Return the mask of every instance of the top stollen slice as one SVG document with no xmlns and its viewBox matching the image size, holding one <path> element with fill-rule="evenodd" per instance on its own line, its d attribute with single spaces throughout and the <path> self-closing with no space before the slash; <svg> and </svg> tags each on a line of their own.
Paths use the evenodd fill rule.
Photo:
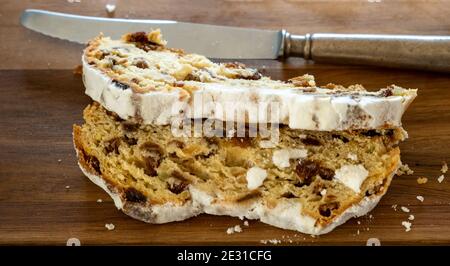
<svg viewBox="0 0 450 266">
<path fill-rule="evenodd" d="M 317 88 L 313 76 L 309 75 L 293 78 L 286 82 L 271 79 L 260 74 L 256 69 L 248 68 L 240 63 L 214 63 L 202 55 L 186 53 L 179 49 L 167 48 L 159 30 L 155 30 L 148 33 L 140 32 L 124 35 L 121 40 L 112 40 L 108 37 L 100 36 L 90 41 L 82 56 L 83 70 L 83 79 L 86 89 L 86 94 L 109 110 L 115 112 L 121 119 L 134 120 L 144 124 L 169 125 L 175 119 L 185 118 L 190 119 L 215 119 L 226 121 L 253 123 L 271 122 L 288 125 L 291 129 L 330 131 L 334 130 L 377 129 L 401 127 L 401 117 L 408 106 L 418 94 L 416 89 L 404 89 L 393 85 L 375 92 L 368 92 L 360 85 L 354 85 L 347 88 L 335 85 Z M 234 115 L 242 109 L 246 115 Z M 271 104 L 276 104 L 278 109 L 270 109 Z"/>
</svg>

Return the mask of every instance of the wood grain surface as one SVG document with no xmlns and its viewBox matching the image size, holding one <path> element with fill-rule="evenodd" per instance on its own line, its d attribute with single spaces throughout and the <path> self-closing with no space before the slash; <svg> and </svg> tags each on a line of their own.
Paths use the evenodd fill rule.
<svg viewBox="0 0 450 266">
<path fill-rule="evenodd" d="M 105 5 L 108 1 L 82 1 L 78 3 L 63 1 L 25 1 L 1 0 L 0 5 L 0 152 L 0 244 L 65 245 L 68 238 L 78 238 L 82 245 L 106 244 L 260 244 L 260 240 L 277 239 L 287 245 L 366 245 L 368 238 L 377 238 L 385 245 L 450 244 L 450 175 L 441 183 L 437 182 L 442 161 L 450 162 L 450 75 L 424 72 L 351 66 L 319 65 L 299 59 L 290 59 L 285 61 L 267 60 L 246 60 L 247 65 L 262 69 L 263 73 L 277 79 L 285 79 L 306 73 L 314 74 L 319 84 L 336 83 L 347 85 L 359 83 L 372 90 L 394 83 L 404 87 L 419 88 L 419 96 L 404 116 L 404 126 L 411 137 L 402 144 L 402 160 L 415 171 L 413 175 L 396 177 L 386 195 L 371 215 L 351 220 L 327 235 L 316 237 L 279 229 L 254 221 L 239 234 L 226 235 L 227 228 L 244 222 L 234 218 L 204 215 L 181 222 L 159 225 L 150 225 L 131 219 L 116 209 L 108 195 L 84 177 L 77 165 L 71 139 L 72 123 L 81 123 L 83 109 L 91 100 L 85 95 L 81 77 L 73 74 L 72 69 L 79 64 L 82 46 L 47 37 L 23 28 L 18 23 L 20 14 L 24 8 L 37 8 L 88 15 L 106 16 Z M 294 33 L 320 32 L 439 34 L 450 34 L 450 1 L 382 1 L 378 3 L 366 1 L 318 1 L 308 0 L 274 1 L 264 0 L 192 1 L 133 1 L 117 1 L 116 17 L 172 19 L 184 21 L 274 29 L 285 28 Z M 412 230 L 407 233 L 401 224 L 409 215 L 413 213 Z M 422 176 L 428 177 L 429 183 L 419 186 L 415 179 Z M 105 223 L 112 223 L 117 227 L 112 231 L 107 231 Z M 400 206 L 406 206 L 412 211 L 408 214 L 400 211 Z M 417 194 L 426 199 L 422 203 L 416 199 Z M 391 207 L 398 204 L 397 212 Z"/>
</svg>

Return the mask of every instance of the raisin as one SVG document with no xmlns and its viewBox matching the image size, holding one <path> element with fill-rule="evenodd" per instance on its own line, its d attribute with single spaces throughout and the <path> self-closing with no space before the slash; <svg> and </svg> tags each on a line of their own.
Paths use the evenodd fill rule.
<svg viewBox="0 0 450 266">
<path fill-rule="evenodd" d="M 339 203 L 337 202 L 333 202 L 329 203 L 323 204 L 319 206 L 319 211 L 320 215 L 324 216 L 325 217 L 330 217 L 332 213 L 332 211 L 339 208 Z"/>
<path fill-rule="evenodd" d="M 100 175 L 101 174 L 100 163 L 98 159 L 96 157 L 92 156 L 88 156 L 88 162 L 92 168 L 96 171 L 96 173 Z"/>
<path fill-rule="evenodd" d="M 181 183 L 173 184 L 169 185 L 168 189 L 173 193 L 178 195 L 179 194 L 184 191 L 185 191 L 188 185 L 188 184 L 184 182 L 179 182 Z"/>
<path fill-rule="evenodd" d="M 392 88 L 385 88 L 387 89 L 383 89 L 380 93 L 380 96 L 384 97 L 388 97 L 393 95 L 393 93 Z"/>
<path fill-rule="evenodd" d="M 143 143 L 140 147 L 140 149 L 150 152 L 155 152 L 161 155 L 163 154 L 163 150 L 160 145 L 159 145 L 156 143 L 148 141 L 148 142 Z"/>
<path fill-rule="evenodd" d="M 320 146 L 322 143 L 318 140 L 314 138 L 310 137 L 307 137 L 301 140 L 303 144 L 307 145 L 316 146 Z"/>
<path fill-rule="evenodd" d="M 130 42 L 139 42 L 143 43 L 148 42 L 148 40 L 146 32 L 134 32 L 136 33 L 132 33 L 128 35 L 127 36 L 127 41 Z"/>
<path fill-rule="evenodd" d="M 318 174 L 322 179 L 327 180 L 332 180 L 333 176 L 334 178 L 334 174 L 335 174 L 333 170 L 327 168 L 321 167 L 320 166 L 318 173 Z"/>
<path fill-rule="evenodd" d="M 143 156 L 143 165 L 144 173 L 149 176 L 156 176 L 157 174 L 156 168 L 159 166 L 159 161 L 153 157 L 149 156 L 145 156 L 144 158 Z"/>
<path fill-rule="evenodd" d="M 113 152 L 116 154 L 119 154 L 119 149 L 118 149 L 120 145 L 120 138 L 113 138 L 105 142 L 105 151 L 109 154 Z"/>
<path fill-rule="evenodd" d="M 161 161 L 161 158 L 163 154 L 163 150 L 158 144 L 151 142 L 146 142 L 140 146 L 140 149 L 149 154 L 147 154 L 143 156 L 144 164 L 144 173 L 145 173 L 150 176 L 156 176 L 157 174 L 156 168 L 158 168 Z"/>
<path fill-rule="evenodd" d="M 131 132 L 135 131 L 139 128 L 139 124 L 138 124 L 131 122 L 124 121 L 122 124 L 123 130 L 126 131 Z"/>
<path fill-rule="evenodd" d="M 189 74 L 185 76 L 184 80 L 187 81 L 201 81 L 199 77 L 198 76 L 191 73 L 189 73 Z"/>
<path fill-rule="evenodd" d="M 291 198 L 297 198 L 293 193 L 289 192 L 286 192 L 282 194 L 282 197 L 290 199 Z"/>
<path fill-rule="evenodd" d="M 138 140 L 135 138 L 131 137 L 131 138 L 125 135 L 123 138 L 123 139 L 125 142 L 126 143 L 131 146 L 133 146 L 137 144 Z"/>
<path fill-rule="evenodd" d="M 142 60 L 140 60 L 136 62 L 135 61 L 134 65 L 139 68 L 144 69 L 149 68 L 149 66 L 146 61 Z"/>
<path fill-rule="evenodd" d="M 232 137 L 230 140 L 230 142 L 232 145 L 244 148 L 251 147 L 252 145 L 252 138 L 248 137 Z"/>
<path fill-rule="evenodd" d="M 369 137 L 381 136 L 382 134 L 378 132 L 375 130 L 367 130 L 369 131 L 365 131 L 361 133 L 363 135 Z"/>
<path fill-rule="evenodd" d="M 331 180 L 334 176 L 334 171 L 325 167 L 321 166 L 320 164 L 310 160 L 303 160 L 305 161 L 300 161 L 297 165 L 295 171 L 301 183 L 304 184 L 308 185 L 312 182 L 312 178 L 317 175 L 319 175 L 322 179 L 327 180 Z"/>
<path fill-rule="evenodd" d="M 349 141 L 350 140 L 346 137 L 338 134 L 332 134 L 332 137 L 336 139 L 340 139 L 343 143 L 348 143 Z"/>
<path fill-rule="evenodd" d="M 145 202 L 147 199 L 145 195 L 141 192 L 136 189 L 131 187 L 132 188 L 128 188 L 125 192 L 125 196 L 126 200 L 130 202 L 134 202 L 138 203 L 141 202 Z"/>
<path fill-rule="evenodd" d="M 112 83 L 117 87 L 120 89 L 125 90 L 130 88 L 129 85 L 123 83 L 116 80 L 113 80 Z"/>
<path fill-rule="evenodd" d="M 176 146 L 177 148 L 181 149 L 185 148 L 185 143 L 183 141 L 175 139 L 175 140 L 170 141 L 170 144 L 172 144 Z"/>
<path fill-rule="evenodd" d="M 309 185 L 312 181 L 312 177 L 316 176 L 318 171 L 318 166 L 315 162 L 308 160 L 304 160 L 306 161 L 300 161 L 297 165 L 295 171 L 302 185 L 303 184 Z"/>
</svg>

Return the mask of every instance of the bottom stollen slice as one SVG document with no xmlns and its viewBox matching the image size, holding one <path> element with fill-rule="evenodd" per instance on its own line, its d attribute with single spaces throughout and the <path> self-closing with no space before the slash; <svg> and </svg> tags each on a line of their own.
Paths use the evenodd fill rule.
<svg viewBox="0 0 450 266">
<path fill-rule="evenodd" d="M 353 217 L 364 215 L 372 209 L 386 192 L 395 173 L 401 163 L 398 144 L 407 134 L 400 128 L 392 129 L 325 132 L 296 130 L 281 126 L 279 130 L 279 142 L 267 146 L 267 141 L 259 137 L 174 137 L 169 126 L 142 125 L 121 119 L 116 115 L 106 110 L 97 103 L 93 103 L 84 110 L 85 123 L 81 126 L 74 125 L 73 135 L 80 168 L 90 180 L 105 190 L 113 199 L 116 206 L 131 217 L 150 223 L 163 223 L 182 220 L 204 213 L 219 215 L 227 215 L 250 219 L 258 219 L 267 224 L 311 234 L 324 234 Z"/>
</svg>

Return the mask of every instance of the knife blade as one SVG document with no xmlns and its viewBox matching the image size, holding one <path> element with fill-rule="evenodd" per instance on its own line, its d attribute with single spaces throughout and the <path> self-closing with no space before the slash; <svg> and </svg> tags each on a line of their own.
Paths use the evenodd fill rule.
<svg viewBox="0 0 450 266">
<path fill-rule="evenodd" d="M 280 55 L 282 48 L 282 30 L 266 30 L 210 25 L 180 22 L 169 20 L 149 20 L 91 17 L 33 9 L 26 9 L 21 16 L 21 24 L 27 28 L 49 36 L 84 44 L 89 40 L 97 36 L 101 32 L 106 36 L 117 38 L 129 32 L 148 31 L 152 29 L 160 28 L 170 47 L 181 48 L 191 53 L 198 53 L 213 58 L 266 59 L 275 59 Z"/>
</svg>

